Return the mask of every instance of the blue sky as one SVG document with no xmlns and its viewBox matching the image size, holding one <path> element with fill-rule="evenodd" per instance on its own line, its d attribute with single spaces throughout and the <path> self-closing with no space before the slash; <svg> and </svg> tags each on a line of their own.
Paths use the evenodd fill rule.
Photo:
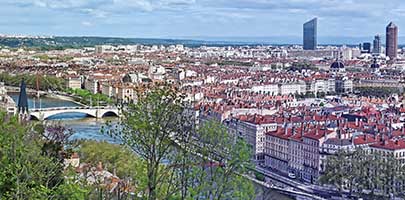
<svg viewBox="0 0 405 200">
<path fill-rule="evenodd" d="M 401 27 L 405 27 L 405 3 L 401 0 L 262 0 L 0 0 L 0 33 L 7 34 L 50 35 L 58 35 L 79 36 L 83 35 L 96 36 L 145 37 L 155 37 L 166 38 L 178 36 L 210 36 L 221 37 L 240 36 L 249 37 L 272 36 L 300 36 L 302 32 L 302 23 L 314 17 L 319 17 L 318 36 L 371 36 L 377 34 L 384 34 L 385 27 L 389 21 L 394 21 L 399 27 L 401 36 Z"/>
</svg>

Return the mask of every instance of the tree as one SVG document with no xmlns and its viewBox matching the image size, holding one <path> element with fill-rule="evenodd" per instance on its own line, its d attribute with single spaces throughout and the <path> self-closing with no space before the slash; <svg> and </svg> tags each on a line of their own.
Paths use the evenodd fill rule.
<svg viewBox="0 0 405 200">
<path fill-rule="evenodd" d="M 33 124 L 20 124 L 17 118 L 13 117 L 9 117 L 4 113 L 0 113 L 0 190 L 0 199 L 48 199 L 59 195 L 61 187 L 68 187 L 68 183 L 64 182 L 64 175 L 60 172 L 63 168 L 59 159 L 49 151 L 44 151 L 45 145 L 48 141 L 42 137 L 41 129 L 37 127 L 35 129 Z M 77 189 L 70 192 L 76 193 Z"/>
<path fill-rule="evenodd" d="M 390 195 L 400 195 L 403 187 L 404 179 L 404 168 L 399 161 L 394 158 L 392 154 L 388 153 L 384 156 L 377 152 L 372 154 L 361 149 L 357 149 L 352 152 L 338 151 L 335 155 L 331 155 L 327 160 L 326 170 L 320 179 L 321 183 L 335 185 L 342 193 L 344 189 L 348 189 L 351 194 L 355 193 L 358 196 L 364 196 L 366 191 L 370 191 L 367 198 L 372 199 L 380 199 Z"/>
<path fill-rule="evenodd" d="M 254 198 L 254 191 L 253 184 L 244 177 L 251 163 L 251 154 L 250 149 L 244 141 L 230 136 L 224 126 L 216 122 L 210 122 L 197 129 L 195 123 L 195 112 L 190 104 L 183 101 L 183 97 L 179 96 L 176 91 L 164 86 L 149 89 L 144 93 L 138 93 L 138 102 L 134 104 L 129 104 L 127 108 L 123 110 L 123 118 L 117 127 L 108 126 L 105 131 L 107 131 L 138 156 L 145 164 L 145 192 L 142 197 L 149 200 L 162 199 L 249 199 Z"/>
<path fill-rule="evenodd" d="M 336 154 L 336 155 L 329 156 L 326 162 L 326 166 L 324 174 L 322 175 L 320 179 L 320 183 L 333 185 L 337 188 L 338 188 L 339 192 L 342 193 L 345 185 L 345 182 L 348 178 L 347 169 L 348 163 L 347 154 L 344 150 L 339 150 Z"/>
<path fill-rule="evenodd" d="M 164 86 L 151 90 L 143 94 L 138 94 L 138 103 L 128 105 L 127 109 L 123 111 L 124 118 L 120 124 L 122 127 L 117 130 L 111 130 L 110 133 L 121 141 L 141 158 L 145 161 L 147 175 L 146 180 L 147 190 L 146 199 L 151 200 L 157 199 L 159 195 L 167 194 L 167 196 L 171 196 L 178 191 L 171 192 L 165 191 L 170 183 L 166 182 L 171 179 L 171 169 L 169 165 L 161 165 L 171 154 L 175 153 L 174 138 L 180 138 L 176 135 L 182 131 L 182 126 L 181 119 L 182 109 L 179 96 L 172 90 Z"/>
<path fill-rule="evenodd" d="M 135 186 L 135 193 L 144 194 L 146 190 L 145 180 L 146 178 L 145 167 L 145 163 L 129 149 L 121 146 L 117 144 L 111 144 L 106 142 L 90 141 L 79 141 L 79 150 L 80 154 L 81 162 L 90 164 L 92 166 L 96 166 L 100 161 L 106 170 L 111 172 L 115 172 L 117 176 L 123 179 L 131 179 L 132 184 Z"/>
<path fill-rule="evenodd" d="M 249 168 L 253 166 L 251 162 L 252 151 L 243 140 L 238 138 L 232 137 L 224 126 L 218 122 L 213 121 L 209 121 L 199 128 L 197 134 L 198 140 L 198 147 L 194 150 L 198 153 L 201 166 L 195 167 L 192 169 L 194 175 L 191 180 L 192 184 L 193 182 L 190 198 L 194 199 L 254 199 L 254 188 L 251 182 L 242 176 L 247 173 Z"/>
</svg>

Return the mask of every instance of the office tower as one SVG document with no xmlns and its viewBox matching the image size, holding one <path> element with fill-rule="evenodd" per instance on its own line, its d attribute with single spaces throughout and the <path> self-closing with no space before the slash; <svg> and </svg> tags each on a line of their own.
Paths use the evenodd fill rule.
<svg viewBox="0 0 405 200">
<path fill-rule="evenodd" d="M 376 54 L 380 54 L 381 52 L 381 39 L 380 35 L 376 35 L 374 38 L 373 45 L 373 53 Z"/>
<path fill-rule="evenodd" d="M 398 27 L 392 22 L 390 22 L 386 28 L 386 55 L 392 60 L 397 58 L 398 42 Z"/>
<path fill-rule="evenodd" d="M 317 18 L 315 18 L 307 22 L 303 25 L 303 46 L 304 50 L 315 50 L 317 46 Z"/>
<path fill-rule="evenodd" d="M 367 42 L 366 42 L 364 43 L 363 44 L 363 52 L 366 53 L 371 53 L 371 43 Z"/>
</svg>

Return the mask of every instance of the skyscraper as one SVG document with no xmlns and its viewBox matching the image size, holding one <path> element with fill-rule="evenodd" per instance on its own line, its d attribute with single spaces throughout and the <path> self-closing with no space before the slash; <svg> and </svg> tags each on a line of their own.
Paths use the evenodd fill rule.
<svg viewBox="0 0 405 200">
<path fill-rule="evenodd" d="M 381 39 L 380 35 L 376 35 L 374 38 L 373 45 L 373 53 L 376 54 L 380 54 L 381 52 Z"/>
<path fill-rule="evenodd" d="M 315 50 L 317 46 L 317 18 L 315 18 L 307 22 L 303 25 L 303 46 L 304 50 Z"/>
<path fill-rule="evenodd" d="M 363 42 L 362 49 L 365 54 L 366 53 L 371 53 L 371 43 L 367 42 L 365 42 L 364 44 Z"/>
<path fill-rule="evenodd" d="M 390 22 L 386 28 L 386 55 L 392 60 L 397 58 L 398 42 L 398 27 L 392 22 Z"/>
</svg>

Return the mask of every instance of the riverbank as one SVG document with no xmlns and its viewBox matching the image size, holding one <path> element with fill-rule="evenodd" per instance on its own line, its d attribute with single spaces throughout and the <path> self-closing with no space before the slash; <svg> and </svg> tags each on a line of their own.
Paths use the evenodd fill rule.
<svg viewBox="0 0 405 200">
<path fill-rule="evenodd" d="M 38 91 L 34 89 L 28 88 L 27 89 L 27 94 L 31 95 L 32 96 L 36 96 L 39 92 L 40 97 L 46 97 L 60 100 L 72 102 L 81 106 L 87 106 L 87 105 L 75 100 L 75 98 L 71 96 L 67 95 L 52 93 L 51 93 L 44 91 Z M 19 94 L 20 90 L 20 88 L 18 87 L 10 86 L 6 86 L 7 93 L 10 94 Z"/>
<path fill-rule="evenodd" d="M 75 100 L 75 98 L 71 96 L 58 94 L 51 93 L 47 93 L 49 94 L 44 95 L 50 98 L 53 98 L 61 100 L 73 102 L 79 105 L 83 106 L 87 106 L 87 105 Z"/>
</svg>

